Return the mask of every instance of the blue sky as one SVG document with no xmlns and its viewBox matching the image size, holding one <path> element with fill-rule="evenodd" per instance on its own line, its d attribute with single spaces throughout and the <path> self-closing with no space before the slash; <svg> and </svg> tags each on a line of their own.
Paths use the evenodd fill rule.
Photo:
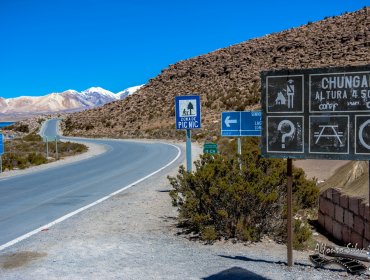
<svg viewBox="0 0 370 280">
<path fill-rule="evenodd" d="M 334 0 L 287 1 L 207 0 L 0 0 L 0 97 L 8 98 L 24 95 L 39 95 L 71 89 L 80 91 L 93 86 L 100 86 L 115 93 L 128 87 L 145 83 L 173 63 L 250 39 L 322 19 L 326 16 L 338 15 L 346 11 L 351 12 L 370 4 L 370 1 Z"/>
</svg>

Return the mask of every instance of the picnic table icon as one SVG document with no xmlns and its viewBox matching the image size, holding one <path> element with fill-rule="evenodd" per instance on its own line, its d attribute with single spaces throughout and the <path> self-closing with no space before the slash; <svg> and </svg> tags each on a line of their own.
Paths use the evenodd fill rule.
<svg viewBox="0 0 370 280">
<path fill-rule="evenodd" d="M 321 128 L 321 131 L 319 132 L 314 132 L 314 137 L 316 137 L 317 138 L 315 142 L 316 145 L 319 141 L 320 141 L 321 137 L 331 138 L 335 138 L 339 141 L 340 145 L 344 145 L 343 144 L 341 140 L 341 137 L 343 137 L 343 132 L 341 132 L 337 131 L 338 127 L 338 125 L 319 125 L 319 128 Z M 324 134 L 324 132 L 326 129 L 326 134 Z M 328 134 L 330 132 L 333 134 Z"/>
</svg>

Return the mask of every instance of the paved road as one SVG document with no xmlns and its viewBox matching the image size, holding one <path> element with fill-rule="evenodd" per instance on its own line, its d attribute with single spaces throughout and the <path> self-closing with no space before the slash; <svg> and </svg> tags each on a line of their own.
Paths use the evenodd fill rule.
<svg viewBox="0 0 370 280">
<path fill-rule="evenodd" d="M 179 152 L 174 146 L 158 143 L 147 143 L 107 140 L 85 140 L 89 142 L 105 145 L 108 151 L 96 157 L 78 162 L 25 175 L 15 177 L 0 179 L 0 246 L 20 236 L 38 228 L 120 189 L 159 169 L 174 159 Z M 50 120 L 44 128 L 43 133 L 49 137 L 55 135 L 57 120 Z"/>
</svg>

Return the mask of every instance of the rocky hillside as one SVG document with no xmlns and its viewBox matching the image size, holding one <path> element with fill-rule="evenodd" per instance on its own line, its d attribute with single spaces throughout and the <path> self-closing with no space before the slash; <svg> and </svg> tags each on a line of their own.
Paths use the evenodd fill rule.
<svg viewBox="0 0 370 280">
<path fill-rule="evenodd" d="M 254 39 L 171 65 L 141 89 L 139 94 L 129 97 L 122 101 L 113 102 L 102 107 L 73 114 L 66 119 L 65 126 L 65 134 L 72 135 L 126 137 L 147 137 L 164 138 L 180 136 L 183 138 L 183 133 L 175 132 L 174 113 L 174 96 L 194 93 L 201 94 L 203 129 L 192 132 L 197 137 L 201 137 L 206 134 L 219 135 L 219 126 L 220 112 L 226 110 L 244 110 L 254 106 L 259 106 L 260 92 L 260 70 L 287 69 L 370 64 L 370 7 L 355 12 L 328 18 L 296 28 Z"/>
</svg>

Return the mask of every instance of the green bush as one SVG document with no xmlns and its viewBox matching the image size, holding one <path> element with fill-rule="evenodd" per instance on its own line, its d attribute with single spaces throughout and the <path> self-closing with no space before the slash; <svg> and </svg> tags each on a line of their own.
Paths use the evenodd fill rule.
<svg viewBox="0 0 370 280">
<path fill-rule="evenodd" d="M 287 178 L 286 173 L 286 161 L 281 159 L 265 159 L 260 156 L 257 138 L 249 138 L 243 141 L 243 151 L 240 159 L 235 155 L 234 142 L 223 143 L 221 155 L 203 155 L 199 161 L 195 162 L 196 169 L 194 173 L 187 173 L 182 165 L 176 177 L 168 177 L 173 189 L 170 193 L 173 205 L 179 208 L 179 223 L 194 233 L 199 233 L 200 238 L 208 241 L 215 238 L 234 238 L 245 241 L 259 241 L 263 235 L 268 235 L 278 240 L 286 240 L 286 200 Z M 319 192 L 314 181 L 310 181 L 305 178 L 304 173 L 301 169 L 293 169 L 293 177 L 294 209 L 302 209 L 315 207 Z M 238 168 L 241 162 L 243 169 Z M 228 151 L 226 156 L 223 151 Z"/>
<path fill-rule="evenodd" d="M 41 155 L 43 154 L 36 153 L 32 153 L 27 156 L 27 158 L 28 162 L 32 165 L 38 165 L 43 164 L 48 162 L 48 161 L 45 156 Z"/>
<path fill-rule="evenodd" d="M 312 232 L 308 224 L 299 220 L 295 220 L 293 228 L 294 232 L 293 239 L 293 247 L 298 250 L 303 250 L 306 246 L 307 240 L 308 242 L 312 235 Z"/>
<path fill-rule="evenodd" d="M 29 134 L 23 137 L 22 139 L 25 141 L 29 142 L 33 141 L 36 142 L 40 142 L 42 141 L 42 137 L 39 135 L 34 133 L 30 133 L 32 134 Z"/>
</svg>

